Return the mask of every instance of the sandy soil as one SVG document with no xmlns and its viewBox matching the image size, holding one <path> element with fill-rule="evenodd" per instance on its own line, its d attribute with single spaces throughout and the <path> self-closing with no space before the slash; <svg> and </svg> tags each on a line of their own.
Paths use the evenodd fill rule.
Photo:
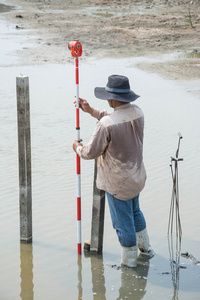
<svg viewBox="0 0 200 300">
<path fill-rule="evenodd" d="M 146 60 L 139 60 L 136 64 L 137 67 L 149 71 L 158 73 L 170 79 L 196 79 L 200 78 L 200 0 L 193 1 L 159 0 L 146 0 L 141 1 L 135 0 L 97 0 L 93 1 L 89 0 L 18 0 L 16 5 L 16 1 L 12 0 L 7 0 L 6 4 L 13 5 L 15 10 L 2 15 L 15 25 L 16 33 L 29 35 L 30 47 L 23 47 L 18 53 L 24 64 L 63 63 L 71 60 L 70 52 L 68 49 L 68 42 L 72 40 L 79 39 L 83 45 L 83 59 L 90 57 L 147 57 L 152 59 Z"/>
</svg>

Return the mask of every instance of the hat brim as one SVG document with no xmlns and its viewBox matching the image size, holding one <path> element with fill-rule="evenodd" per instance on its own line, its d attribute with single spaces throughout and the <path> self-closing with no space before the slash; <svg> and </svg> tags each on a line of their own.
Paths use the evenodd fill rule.
<svg viewBox="0 0 200 300">
<path fill-rule="evenodd" d="M 94 90 L 95 97 L 102 100 L 114 100 L 122 102 L 132 102 L 136 100 L 140 96 L 136 94 L 132 91 L 131 91 L 128 93 L 118 93 L 110 92 L 106 91 L 104 87 L 96 87 Z"/>
</svg>

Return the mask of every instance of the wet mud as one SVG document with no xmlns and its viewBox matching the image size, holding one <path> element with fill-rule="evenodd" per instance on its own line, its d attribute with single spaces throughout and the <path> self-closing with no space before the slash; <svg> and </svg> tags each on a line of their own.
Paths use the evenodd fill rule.
<svg viewBox="0 0 200 300">
<path fill-rule="evenodd" d="M 127 0 L 123 1 L 117 0 L 111 2 L 104 0 L 88 1 L 84 0 L 80 1 L 47 0 L 20 0 L 18 1 L 8 0 L 7 4 L 15 6 L 16 9 L 4 15 L 22 35 L 24 31 L 29 30 L 29 41 L 35 46 L 29 47 L 23 47 L 18 51 L 18 55 L 22 58 L 23 64 L 65 63 L 70 61 L 70 54 L 68 51 L 68 43 L 72 40 L 79 39 L 83 45 L 83 58 L 92 57 L 100 58 L 105 57 L 119 58 L 130 57 L 143 57 L 156 58 L 158 61 L 140 61 L 136 63 L 136 66 L 146 71 L 158 73 L 168 78 L 175 79 L 198 79 L 200 74 L 199 67 L 199 63 L 200 49 L 199 45 L 200 39 L 200 1 L 178 1 L 174 0 L 168 1 L 133 1 Z M 173 52 L 173 56 L 167 56 Z"/>
</svg>

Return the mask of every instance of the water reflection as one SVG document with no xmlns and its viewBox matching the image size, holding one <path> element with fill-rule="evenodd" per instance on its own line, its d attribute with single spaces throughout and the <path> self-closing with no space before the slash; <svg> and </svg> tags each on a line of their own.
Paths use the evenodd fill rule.
<svg viewBox="0 0 200 300">
<path fill-rule="evenodd" d="M 77 284 L 78 290 L 78 300 L 82 299 L 82 256 L 80 255 L 78 255 L 77 266 L 78 264 L 78 286 Z"/>
<path fill-rule="evenodd" d="M 169 253 L 171 272 L 172 276 L 172 280 L 174 291 L 173 295 L 172 300 L 178 300 L 179 285 L 180 277 L 180 268 L 184 268 L 184 267 L 180 265 L 181 247 L 181 241 L 177 235 L 176 234 L 176 239 L 175 244 L 173 240 L 173 235 L 169 235 L 171 236 L 168 236 L 168 241 Z"/>
<path fill-rule="evenodd" d="M 116 272 L 121 272 L 121 285 L 119 289 L 119 294 L 116 300 L 125 299 L 135 299 L 139 300 L 143 298 L 146 293 L 146 288 L 149 269 L 149 258 L 140 255 L 138 258 L 138 263 L 137 267 L 132 269 L 130 268 L 123 268 L 116 266 L 106 266 L 116 269 Z M 103 259 L 102 255 L 98 255 L 90 254 L 85 252 L 85 257 L 90 257 L 91 267 L 92 281 L 93 299 L 97 299 L 106 300 L 106 285 L 104 273 L 104 266 Z M 78 286 L 79 294 L 82 290 L 80 280 L 80 275 L 78 277 L 79 282 Z M 81 268 L 81 264 L 79 267 Z"/>
<path fill-rule="evenodd" d="M 180 268 L 178 264 L 177 264 L 173 261 L 172 260 L 170 264 L 171 268 L 172 280 L 174 289 L 174 293 L 172 299 L 173 300 L 178 300 L 179 285 L 179 281 L 180 271 L 179 273 Z"/>
<path fill-rule="evenodd" d="M 105 284 L 104 269 L 103 260 L 102 255 L 99 255 L 95 257 L 92 256 L 90 257 L 91 261 L 92 282 L 93 290 L 93 299 L 99 299 L 100 296 L 100 299 L 105 300 L 106 298 L 105 294 L 106 292 Z"/>
<path fill-rule="evenodd" d="M 104 269 L 103 258 L 102 254 L 89 254 L 89 252 L 86 252 L 84 253 L 85 257 L 90 257 L 91 267 L 92 281 L 93 299 L 97 299 L 106 300 L 106 293 L 105 282 Z"/>
<path fill-rule="evenodd" d="M 33 284 L 33 257 L 32 244 L 27 244 L 21 243 L 20 246 L 20 251 L 21 271 L 21 275 L 20 273 L 21 279 L 21 292 L 20 296 L 22 300 L 32 300 L 34 299 Z"/>
<path fill-rule="evenodd" d="M 144 295 L 146 294 L 146 290 L 147 280 L 149 269 L 149 259 L 144 257 L 140 255 L 138 259 L 138 264 L 136 268 L 131 269 L 127 269 L 121 270 L 121 286 L 119 290 L 119 296 L 116 300 L 125 299 L 133 299 L 133 298 L 138 300 L 143 299 Z"/>
</svg>

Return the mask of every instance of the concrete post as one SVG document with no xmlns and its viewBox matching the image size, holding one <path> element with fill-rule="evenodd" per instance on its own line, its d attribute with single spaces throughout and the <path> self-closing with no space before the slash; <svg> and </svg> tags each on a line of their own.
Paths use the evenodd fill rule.
<svg viewBox="0 0 200 300">
<path fill-rule="evenodd" d="M 20 76 L 16 78 L 17 100 L 17 106 L 18 128 L 18 147 L 19 169 L 19 191 L 20 213 L 20 241 L 23 242 L 27 242 L 27 243 L 32 241 L 32 199 L 31 176 L 31 154 L 30 121 L 29 98 L 29 77 Z"/>
<path fill-rule="evenodd" d="M 92 218 L 91 237 L 90 252 L 102 253 L 103 246 L 103 242 L 104 222 L 105 202 L 105 192 L 101 190 L 100 190 L 96 187 L 97 167 L 97 160 L 95 160 L 94 174 L 93 193 L 93 201 Z"/>
</svg>

